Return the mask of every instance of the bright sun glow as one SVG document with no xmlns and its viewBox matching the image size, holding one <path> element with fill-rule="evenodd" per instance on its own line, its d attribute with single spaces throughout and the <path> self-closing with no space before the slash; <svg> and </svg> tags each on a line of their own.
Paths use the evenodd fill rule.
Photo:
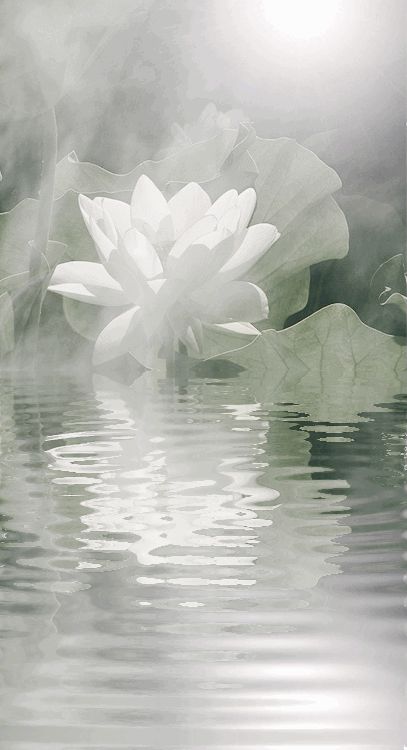
<svg viewBox="0 0 407 750">
<path fill-rule="evenodd" d="M 264 6 L 269 20 L 277 31 L 294 38 L 301 39 L 307 39 L 321 36 L 334 24 L 338 9 L 338 2 L 334 0 L 264 0 Z"/>
</svg>

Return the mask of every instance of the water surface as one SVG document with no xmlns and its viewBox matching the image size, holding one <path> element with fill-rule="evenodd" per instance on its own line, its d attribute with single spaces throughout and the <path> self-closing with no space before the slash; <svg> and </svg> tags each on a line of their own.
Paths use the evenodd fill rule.
<svg viewBox="0 0 407 750">
<path fill-rule="evenodd" d="M 181 386 L 169 380 L 140 380 L 130 389 L 101 378 L 87 384 L 59 376 L 39 381 L 3 379 L 0 392 L 1 545 L 0 550 L 1 748 L 5 750 L 121 749 L 178 750 L 355 749 L 396 750 L 403 745 L 403 463 L 407 402 L 400 394 L 359 412 L 355 404 L 344 413 L 343 395 L 317 418 L 305 399 L 260 403 L 241 378 L 194 377 Z"/>
</svg>

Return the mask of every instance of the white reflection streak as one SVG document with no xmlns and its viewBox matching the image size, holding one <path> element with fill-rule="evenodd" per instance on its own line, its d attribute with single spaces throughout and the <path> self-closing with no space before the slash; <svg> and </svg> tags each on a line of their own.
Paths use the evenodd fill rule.
<svg viewBox="0 0 407 750">
<path fill-rule="evenodd" d="M 214 388 L 208 390 L 210 402 L 205 403 L 205 386 L 192 384 L 186 397 L 175 392 L 160 393 L 157 387 L 141 379 L 137 390 L 112 391 L 104 386 L 95 391 L 102 429 L 63 433 L 50 439 L 67 443 L 49 449 L 56 484 L 66 486 L 68 495 L 75 495 L 74 485 L 81 485 L 82 527 L 76 538 L 83 551 L 110 553 L 132 552 L 140 566 L 151 569 L 150 575 L 138 574 L 137 582 L 149 584 L 165 582 L 185 586 L 252 586 L 259 577 L 272 576 L 277 586 L 299 589 L 314 587 L 322 576 L 340 571 L 339 567 L 329 560 L 343 550 L 336 539 L 349 530 L 320 512 L 328 509 L 326 489 L 344 487 L 339 480 L 303 478 L 310 475 L 309 444 L 303 431 L 291 432 L 289 424 L 266 420 L 257 414 L 261 404 L 213 405 Z M 272 469 L 266 442 L 270 439 L 293 455 L 286 478 L 283 468 Z M 332 511 L 346 498 L 334 496 L 329 504 Z M 177 568 L 196 569 L 197 576 L 189 570 L 178 573 Z M 80 560 L 77 567 L 86 567 L 88 561 Z M 169 565 L 172 569 L 163 575 L 162 568 Z M 262 534 L 263 527 L 273 528 Z M 241 574 L 246 567 L 247 577 Z"/>
<path fill-rule="evenodd" d="M 85 548 L 95 551 L 132 551 L 140 565 L 207 566 L 235 567 L 252 566 L 257 558 L 251 553 L 258 541 L 256 531 L 260 527 L 271 525 L 272 521 L 259 518 L 254 505 L 259 500 L 275 500 L 278 492 L 256 486 L 255 478 L 258 473 L 245 468 L 265 440 L 265 424 L 255 416 L 256 405 L 222 407 L 220 413 L 177 398 L 142 392 L 139 399 L 99 389 L 97 395 L 102 419 L 109 433 L 114 433 L 116 440 L 106 440 L 106 430 L 55 436 L 60 439 L 89 440 L 52 448 L 48 451 L 53 459 L 52 467 L 58 474 L 54 481 L 58 484 L 90 483 L 87 489 L 91 497 L 80 504 L 93 512 L 80 516 L 85 530 L 78 539 Z M 251 585 L 256 581 L 236 577 L 228 572 L 218 581 L 216 576 L 205 577 L 171 576 L 169 582 L 184 585 Z M 236 422 L 244 431 L 233 432 Z"/>
</svg>

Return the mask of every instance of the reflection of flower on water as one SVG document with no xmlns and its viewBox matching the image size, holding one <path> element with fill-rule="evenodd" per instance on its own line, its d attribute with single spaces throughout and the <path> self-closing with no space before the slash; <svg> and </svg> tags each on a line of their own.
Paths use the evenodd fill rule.
<svg viewBox="0 0 407 750">
<path fill-rule="evenodd" d="M 127 399 L 117 392 L 97 389 L 96 393 L 102 420 L 113 439 L 60 447 L 49 450 L 56 462 L 54 468 L 64 476 L 56 478 L 57 483 L 88 481 L 90 497 L 81 504 L 92 511 L 81 516 L 84 527 L 80 540 L 88 550 L 109 552 L 132 551 L 141 565 L 174 567 L 170 579 L 177 575 L 179 566 L 211 570 L 209 578 L 219 578 L 218 567 L 227 569 L 225 575 L 229 584 L 234 582 L 230 571 L 255 562 L 256 529 L 272 524 L 270 520 L 259 517 L 256 507 L 258 501 L 275 501 L 277 493 L 256 486 L 253 477 L 257 472 L 243 468 L 260 450 L 265 437 L 263 420 L 255 416 L 256 405 L 247 405 L 231 410 L 225 407 L 217 414 L 209 406 L 199 407 L 199 389 L 190 396 L 176 396 L 171 392 L 152 395 L 141 391 L 136 403 L 131 401 L 134 391 L 127 391 Z M 244 425 L 250 425 L 250 430 L 240 431 Z M 245 578 L 234 581 L 247 584 Z M 196 583 L 196 572 L 192 576 Z"/>
<path fill-rule="evenodd" d="M 324 480 L 301 479 L 303 502 L 298 497 L 300 483 L 289 477 L 281 484 L 281 472 L 270 471 L 267 455 L 267 432 L 269 424 L 257 403 L 226 405 L 228 391 L 221 400 L 221 386 L 211 387 L 197 381 L 190 384 L 188 394 L 178 394 L 168 386 L 160 390 L 148 387 L 148 377 L 144 376 L 137 383 L 138 389 L 112 390 L 100 380 L 96 391 L 102 428 L 95 435 L 83 433 L 84 442 L 50 448 L 57 485 L 85 485 L 89 498 L 80 503 L 86 511 L 81 517 L 82 529 L 77 539 L 83 545 L 84 557 L 78 567 L 104 565 L 105 553 L 135 555 L 138 565 L 135 577 L 139 583 L 165 583 L 183 585 L 248 585 L 271 578 L 277 587 L 308 588 L 316 584 L 321 576 L 337 571 L 337 567 L 326 560 L 342 550 L 332 542 L 347 529 L 322 517 L 312 523 L 318 524 L 317 538 L 306 534 L 299 539 L 298 535 L 308 525 L 307 513 L 318 514 L 318 499 L 323 497 Z M 305 436 L 298 432 L 287 435 L 302 443 L 292 460 L 303 459 L 306 473 L 309 458 Z M 286 429 L 284 422 L 274 422 L 269 429 L 277 435 Z M 264 487 L 261 478 L 265 472 L 268 478 Z"/>
</svg>

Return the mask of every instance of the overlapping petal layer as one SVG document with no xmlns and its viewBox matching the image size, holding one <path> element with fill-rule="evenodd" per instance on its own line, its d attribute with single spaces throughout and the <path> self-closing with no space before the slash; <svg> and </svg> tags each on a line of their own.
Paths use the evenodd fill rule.
<svg viewBox="0 0 407 750">
<path fill-rule="evenodd" d="M 50 281 L 50 291 L 96 305 L 122 307 L 123 311 L 102 330 L 95 344 L 94 362 L 100 364 L 129 352 L 142 364 L 149 367 L 155 355 L 182 340 L 192 353 L 202 353 L 204 326 L 216 326 L 232 332 L 257 335 L 259 331 L 251 324 L 268 317 L 267 297 L 259 287 L 241 279 L 279 237 L 277 229 L 268 223 L 248 227 L 256 204 L 256 193 L 251 187 L 240 194 L 232 189 L 223 194 L 213 204 L 204 189 L 195 183 L 186 184 L 168 201 L 150 179 L 144 175 L 138 179 L 129 204 L 113 199 L 79 197 L 79 204 L 86 225 L 95 243 L 100 263 L 74 261 L 58 265 Z"/>
</svg>

